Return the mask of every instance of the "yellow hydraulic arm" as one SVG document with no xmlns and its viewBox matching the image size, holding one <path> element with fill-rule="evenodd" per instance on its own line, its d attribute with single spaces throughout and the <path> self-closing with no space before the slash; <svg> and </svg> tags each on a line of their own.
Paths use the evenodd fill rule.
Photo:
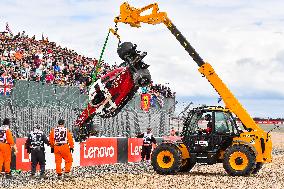
<svg viewBox="0 0 284 189">
<path fill-rule="evenodd" d="M 253 131 L 257 131 L 264 132 L 255 122 L 248 113 L 242 106 L 236 98 L 215 72 L 211 65 L 203 60 L 191 45 L 181 33 L 167 16 L 166 12 L 159 12 L 158 4 L 154 3 L 139 9 L 132 7 L 126 2 L 121 5 L 120 10 L 120 15 L 113 20 L 116 24 L 120 22 L 128 24 L 133 27 L 140 27 L 140 23 L 144 23 L 151 24 L 155 25 L 156 24 L 164 23 L 171 32 L 189 54 L 197 64 L 199 67 L 199 72 L 204 75 L 218 93 L 222 98 L 227 108 L 236 115 L 239 116 L 238 117 L 247 129 L 252 129 Z M 152 12 L 150 14 L 141 16 L 141 13 L 152 8 Z"/>
</svg>

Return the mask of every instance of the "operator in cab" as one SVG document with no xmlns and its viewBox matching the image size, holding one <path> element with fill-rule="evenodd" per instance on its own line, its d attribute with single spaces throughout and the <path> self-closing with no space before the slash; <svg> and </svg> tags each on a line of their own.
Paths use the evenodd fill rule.
<svg viewBox="0 0 284 189">
<path fill-rule="evenodd" d="M 199 130 L 201 134 L 203 133 L 210 134 L 211 134 L 211 133 L 213 129 L 213 127 L 212 118 L 210 114 L 206 114 L 204 117 L 204 120 L 207 121 L 208 121 L 207 126 L 207 128 L 205 129 L 201 129 Z"/>
</svg>

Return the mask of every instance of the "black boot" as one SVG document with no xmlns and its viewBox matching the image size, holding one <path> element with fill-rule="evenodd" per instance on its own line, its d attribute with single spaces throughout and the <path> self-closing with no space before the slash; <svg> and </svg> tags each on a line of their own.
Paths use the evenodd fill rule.
<svg viewBox="0 0 284 189">
<path fill-rule="evenodd" d="M 43 173 L 41 173 L 40 176 L 41 179 L 48 179 L 48 177 Z"/>
<path fill-rule="evenodd" d="M 71 176 L 70 172 L 65 172 L 64 177 L 65 178 L 71 178 Z"/>
<path fill-rule="evenodd" d="M 6 179 L 11 179 L 12 177 L 11 171 L 10 173 L 6 173 Z"/>
<path fill-rule="evenodd" d="M 62 173 L 58 173 L 57 179 L 58 178 L 60 181 L 62 178 Z"/>
<path fill-rule="evenodd" d="M 31 173 L 30 178 L 34 179 L 35 178 L 36 178 L 35 174 L 33 173 Z"/>
</svg>

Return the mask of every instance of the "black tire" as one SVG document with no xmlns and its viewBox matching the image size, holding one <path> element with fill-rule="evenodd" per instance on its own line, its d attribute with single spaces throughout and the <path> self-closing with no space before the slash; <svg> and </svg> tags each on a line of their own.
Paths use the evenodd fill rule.
<svg viewBox="0 0 284 189">
<path fill-rule="evenodd" d="M 97 92 L 97 93 L 91 101 L 91 105 L 94 106 L 95 106 L 101 103 L 106 99 L 102 91 L 101 91 Z"/>
<path fill-rule="evenodd" d="M 126 56 L 128 55 L 135 54 L 134 45 L 130 42 L 123 42 L 122 45 L 121 43 L 117 49 L 117 52 L 119 56 L 122 60 L 127 61 Z"/>
<path fill-rule="evenodd" d="M 148 69 L 143 69 L 139 70 L 133 74 L 133 78 L 135 85 L 139 87 L 143 87 L 149 85 L 151 82 L 151 77 L 150 73 Z"/>
<path fill-rule="evenodd" d="M 254 169 L 251 174 L 257 174 L 262 167 L 263 167 L 263 163 L 259 162 L 257 162 Z"/>
<path fill-rule="evenodd" d="M 153 167 L 154 170 L 159 174 L 167 175 L 169 174 L 173 174 L 179 171 L 180 168 L 182 164 L 182 159 L 180 150 L 175 146 L 172 144 L 162 144 L 158 146 L 157 146 L 153 152 L 152 154 L 151 163 Z"/>
<path fill-rule="evenodd" d="M 256 158 L 254 152 L 248 147 L 244 145 L 234 145 L 230 147 L 225 151 L 223 162 L 223 166 L 227 173 L 232 176 L 246 176 L 251 174 L 255 168 L 255 164 L 256 164 L 255 160 Z"/>
<path fill-rule="evenodd" d="M 182 164 L 180 168 L 179 172 L 189 172 L 195 165 L 197 163 L 190 158 L 186 158 L 188 159 L 182 159 Z"/>
</svg>

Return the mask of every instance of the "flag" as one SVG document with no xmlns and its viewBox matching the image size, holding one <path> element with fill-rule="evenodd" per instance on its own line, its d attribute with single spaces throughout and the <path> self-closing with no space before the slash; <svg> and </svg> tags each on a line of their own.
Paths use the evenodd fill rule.
<svg viewBox="0 0 284 189">
<path fill-rule="evenodd" d="M 14 80 L 10 77 L 0 77 L 0 95 L 5 96 L 6 96 L 10 95 L 14 84 Z"/>
<path fill-rule="evenodd" d="M 149 111 L 150 105 L 150 101 L 151 95 L 147 93 L 145 94 L 141 94 L 141 109 L 145 111 Z"/>
<path fill-rule="evenodd" d="M 13 36 L 13 34 L 9 27 L 9 25 L 7 21 L 6 24 L 6 29 L 10 34 L 11 35 Z"/>
<path fill-rule="evenodd" d="M 157 105 L 157 96 L 154 94 L 152 94 L 150 101 L 151 107 L 156 107 Z"/>
</svg>

